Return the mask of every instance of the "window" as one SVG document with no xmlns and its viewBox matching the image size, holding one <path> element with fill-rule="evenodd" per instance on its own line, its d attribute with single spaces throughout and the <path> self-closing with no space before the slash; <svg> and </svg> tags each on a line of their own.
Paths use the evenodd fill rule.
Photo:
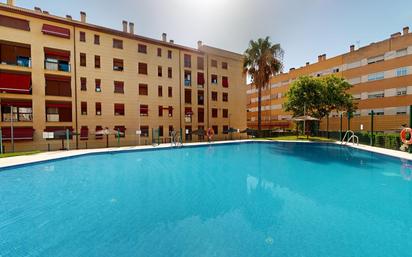
<svg viewBox="0 0 412 257">
<path fill-rule="evenodd" d="M 148 74 L 148 70 L 147 65 L 146 63 L 140 63 L 139 61 L 138 66 L 138 73 L 141 74 L 146 75 Z"/>
<path fill-rule="evenodd" d="M 396 115 L 403 115 L 407 114 L 407 106 L 400 106 L 402 107 L 397 107 L 396 110 Z"/>
<path fill-rule="evenodd" d="M 212 128 L 216 136 L 218 133 L 218 126 L 214 125 L 213 124 Z"/>
<path fill-rule="evenodd" d="M 96 45 L 100 45 L 100 36 L 98 35 L 94 35 L 94 44 Z"/>
<path fill-rule="evenodd" d="M 212 108 L 212 118 L 217 118 L 218 116 L 218 109 L 216 108 Z"/>
<path fill-rule="evenodd" d="M 373 57 L 367 59 L 367 63 L 370 64 L 376 63 L 384 61 L 384 55 L 382 55 Z"/>
<path fill-rule="evenodd" d="M 211 91 L 211 95 L 212 101 L 218 101 L 218 93 L 213 91 L 212 93 Z"/>
<path fill-rule="evenodd" d="M 157 48 L 157 56 L 160 57 L 162 56 L 162 49 L 161 48 Z"/>
<path fill-rule="evenodd" d="M 81 102 L 81 115 L 87 115 L 87 102 Z"/>
<path fill-rule="evenodd" d="M 168 87 L 168 97 L 172 97 L 173 95 L 173 88 L 172 87 Z"/>
<path fill-rule="evenodd" d="M 116 132 L 115 137 L 119 136 L 120 137 L 125 137 L 125 130 L 126 130 L 125 126 L 120 125 L 120 126 L 118 125 L 116 126 L 114 126 L 114 131 Z"/>
<path fill-rule="evenodd" d="M 211 60 L 211 66 L 215 68 L 217 68 L 217 60 Z"/>
<path fill-rule="evenodd" d="M 147 96 L 148 94 L 148 85 L 146 84 L 139 84 L 139 95 L 143 95 Z"/>
<path fill-rule="evenodd" d="M 158 66 L 158 77 L 162 77 L 162 66 Z"/>
<path fill-rule="evenodd" d="M 203 87 L 205 83 L 204 74 L 205 73 L 199 72 L 197 74 L 197 84 Z"/>
<path fill-rule="evenodd" d="M 224 92 L 222 95 L 222 101 L 224 102 L 228 102 L 228 93 Z"/>
<path fill-rule="evenodd" d="M 120 81 L 114 81 L 114 93 L 122 93 L 123 95 L 124 91 L 124 82 Z"/>
<path fill-rule="evenodd" d="M 191 102 L 191 90 L 189 89 L 185 89 L 185 103 L 187 104 L 191 104 L 192 100 Z"/>
<path fill-rule="evenodd" d="M 113 70 L 116 71 L 122 71 L 124 70 L 124 66 L 123 61 L 122 59 L 118 59 L 114 58 L 113 61 Z"/>
<path fill-rule="evenodd" d="M 71 87 L 71 79 L 70 77 L 62 76 L 46 75 L 45 78 L 45 83 L 46 81 L 45 88 L 45 93 L 46 95 L 59 96 L 69 96 L 69 98 L 72 94 Z"/>
<path fill-rule="evenodd" d="M 169 134 L 169 136 L 171 136 L 171 132 L 175 131 L 174 130 L 173 126 L 171 125 L 170 124 L 168 128 Z"/>
<path fill-rule="evenodd" d="M 368 81 L 373 81 L 380 80 L 384 79 L 384 72 L 378 72 L 380 73 L 376 73 L 368 75 Z"/>
<path fill-rule="evenodd" d="M 222 76 L 222 85 L 224 88 L 228 88 L 229 86 L 228 77 L 224 76 Z"/>
<path fill-rule="evenodd" d="M 168 50 L 168 59 L 172 59 L 172 51 L 170 50 Z"/>
<path fill-rule="evenodd" d="M 403 67 L 396 70 L 396 76 L 406 76 L 408 73 L 408 69 L 409 68 Z"/>
<path fill-rule="evenodd" d="M 142 105 L 141 103 L 140 108 L 140 116 L 148 116 L 149 114 L 149 110 L 148 105 Z"/>
<path fill-rule="evenodd" d="M 339 68 L 335 68 L 332 70 L 333 73 L 337 73 L 341 70 Z"/>
<path fill-rule="evenodd" d="M 198 108 L 198 123 L 204 123 L 204 109 L 202 108 Z"/>
<path fill-rule="evenodd" d="M 103 139 L 103 135 L 101 134 L 97 134 L 96 132 L 95 139 Z M 101 126 L 96 126 L 95 131 L 98 132 L 103 130 L 103 127 Z"/>
<path fill-rule="evenodd" d="M 116 103 L 114 105 L 114 115 L 117 116 L 124 116 L 125 114 L 125 109 L 124 104 Z"/>
<path fill-rule="evenodd" d="M 163 137 L 164 133 L 164 129 L 163 126 L 159 126 L 159 134 L 158 132 L 159 136 L 159 137 Z"/>
<path fill-rule="evenodd" d="M 113 48 L 119 49 L 123 49 L 123 41 L 118 39 L 113 39 Z"/>
<path fill-rule="evenodd" d="M 198 91 L 197 98 L 198 105 L 204 105 L 204 92 L 202 91 Z"/>
<path fill-rule="evenodd" d="M 87 79 L 83 77 L 80 78 L 81 84 L 81 91 L 86 91 L 87 89 Z"/>
<path fill-rule="evenodd" d="M 101 68 L 100 60 L 100 56 L 96 55 L 95 56 L 95 68 Z"/>
<path fill-rule="evenodd" d="M 163 116 L 163 106 L 158 106 L 158 116 L 161 117 Z"/>
<path fill-rule="evenodd" d="M 95 105 L 95 114 L 99 116 L 102 114 L 102 109 L 101 104 L 100 102 L 96 102 Z"/>
<path fill-rule="evenodd" d="M 204 58 L 202 57 L 197 57 L 197 69 L 202 70 L 204 69 Z"/>
<path fill-rule="evenodd" d="M 191 71 L 185 70 L 184 73 L 184 85 L 187 86 L 191 86 Z"/>
<path fill-rule="evenodd" d="M 382 109 L 378 109 L 376 110 L 371 110 L 369 111 L 368 115 L 372 115 L 371 114 L 372 111 L 374 112 L 374 115 L 379 115 L 377 116 L 384 115 L 384 110 Z"/>
<path fill-rule="evenodd" d="M 398 96 L 406 95 L 407 93 L 407 88 L 398 88 L 396 89 L 397 93 L 397 97 Z"/>
<path fill-rule="evenodd" d="M 141 53 L 142 53 L 146 54 L 147 52 L 147 46 L 143 44 L 138 44 L 138 52 Z"/>
<path fill-rule="evenodd" d="M 173 117 L 173 108 L 174 107 L 170 106 L 168 108 L 168 115 L 169 117 Z"/>
<path fill-rule="evenodd" d="M 229 117 L 228 113 L 228 109 L 222 109 L 222 117 L 224 118 L 228 118 Z"/>
<path fill-rule="evenodd" d="M 101 80 L 99 79 L 95 79 L 95 91 L 97 92 L 101 92 Z"/>
<path fill-rule="evenodd" d="M 396 51 L 396 57 L 401 57 L 407 55 L 407 48 L 403 49 L 401 49 Z"/>
<path fill-rule="evenodd" d="M 149 135 L 149 126 L 140 126 L 141 136 L 144 137 L 148 137 Z"/>
<path fill-rule="evenodd" d="M 226 69 L 228 69 L 228 63 L 226 62 L 222 62 L 222 69 L 228 70 Z"/>
<path fill-rule="evenodd" d="M 170 66 L 168 69 L 168 78 L 172 78 L 172 69 Z"/>
<path fill-rule="evenodd" d="M 217 84 L 218 82 L 218 76 L 213 74 L 211 76 L 211 80 L 212 84 Z"/>
<path fill-rule="evenodd" d="M 86 67 L 84 66 L 86 66 L 86 54 L 84 53 L 80 53 L 80 66 Z"/>
<path fill-rule="evenodd" d="M 79 33 L 80 35 L 80 42 L 86 42 L 86 36 L 85 32 L 80 31 Z"/>
<path fill-rule="evenodd" d="M 185 54 L 184 55 L 184 67 L 187 68 L 191 68 L 191 55 Z"/>
<path fill-rule="evenodd" d="M 162 97 L 163 96 L 163 92 L 162 87 L 160 84 L 158 87 L 158 97 Z"/>
<path fill-rule="evenodd" d="M 229 132 L 228 133 L 229 129 L 229 126 L 225 125 L 222 127 L 223 133 L 224 134 L 228 134 Z"/>
<path fill-rule="evenodd" d="M 26 105 L 17 107 L 18 106 L 13 106 L 13 107 L 5 105 L 1 105 L 1 111 L 2 117 L 1 117 L 3 122 L 10 122 L 13 116 L 13 121 L 24 122 L 33 120 L 33 113 L 31 105 L 31 102 L 27 102 L 27 107 Z M 5 100 L 4 100 L 2 101 L 7 101 Z M 13 110 L 10 109 L 12 108 Z"/>
<path fill-rule="evenodd" d="M 353 99 L 354 100 L 361 100 L 361 94 L 354 94 L 352 95 Z"/>
</svg>

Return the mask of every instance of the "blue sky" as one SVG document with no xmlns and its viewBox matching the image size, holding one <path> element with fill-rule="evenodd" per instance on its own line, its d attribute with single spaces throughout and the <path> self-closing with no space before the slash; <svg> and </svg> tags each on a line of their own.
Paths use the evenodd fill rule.
<svg viewBox="0 0 412 257">
<path fill-rule="evenodd" d="M 412 26 L 412 1 L 408 0 L 259 0 L 118 0 L 73 0 L 67 1 L 45 0 L 16 0 L 16 5 L 28 8 L 36 6 L 60 16 L 70 14 L 78 20 L 80 10 L 86 11 L 88 22 L 121 30 L 121 23 L 123 19 L 134 22 L 136 34 L 157 38 L 165 31 L 168 35 L 168 39 L 174 39 L 176 43 L 196 47 L 196 41 L 201 40 L 206 44 L 241 53 L 245 50 L 250 39 L 255 39 L 259 37 L 270 36 L 273 42 L 279 42 L 285 51 L 284 62 L 286 71 L 291 67 L 299 67 L 304 65 L 306 61 L 314 62 L 319 54 L 325 53 L 329 56 L 334 56 L 346 52 L 351 44 L 363 46 L 373 42 L 385 39 L 391 34 L 401 30 L 405 26 Z"/>
</svg>

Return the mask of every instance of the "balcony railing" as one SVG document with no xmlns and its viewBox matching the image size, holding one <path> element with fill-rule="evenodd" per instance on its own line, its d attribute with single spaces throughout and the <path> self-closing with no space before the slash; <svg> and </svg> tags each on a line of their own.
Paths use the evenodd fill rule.
<svg viewBox="0 0 412 257">
<path fill-rule="evenodd" d="M 13 62 L 2 60 L 0 63 L 1 64 L 11 65 L 23 67 L 31 67 L 31 58 L 29 57 L 18 56 L 17 58 L 16 56 L 16 60 L 17 61 Z"/>
<path fill-rule="evenodd" d="M 58 61 L 54 61 L 46 60 L 45 63 L 45 68 L 46 70 L 57 71 L 70 72 L 70 64 L 63 62 Z"/>
<path fill-rule="evenodd" d="M 191 80 L 187 79 L 184 80 L 184 85 L 187 86 L 191 86 Z"/>
</svg>

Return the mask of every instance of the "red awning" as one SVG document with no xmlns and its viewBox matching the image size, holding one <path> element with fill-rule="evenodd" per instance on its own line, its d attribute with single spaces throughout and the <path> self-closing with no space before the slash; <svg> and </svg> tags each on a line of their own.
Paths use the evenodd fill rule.
<svg viewBox="0 0 412 257">
<path fill-rule="evenodd" d="M 0 92 L 12 93 L 25 94 L 29 94 L 31 90 L 31 75 L 29 74 L 6 73 L 5 73 L 0 73 Z"/>
<path fill-rule="evenodd" d="M 87 126 L 82 126 L 80 132 L 80 140 L 88 140 L 88 133 L 89 131 Z"/>
<path fill-rule="evenodd" d="M 16 140 L 33 140 L 34 129 L 31 127 L 13 127 L 13 139 Z M 10 141 L 11 139 L 11 127 L 2 127 L 2 139 L 5 141 Z"/>
<path fill-rule="evenodd" d="M 71 78 L 70 76 L 66 76 L 50 75 L 49 74 L 45 75 L 46 82 L 47 81 L 49 80 L 52 81 L 69 82 L 71 82 Z"/>
<path fill-rule="evenodd" d="M 186 107 L 185 110 L 185 115 L 193 115 L 193 113 L 191 107 Z"/>
<path fill-rule="evenodd" d="M 42 31 L 45 34 L 66 38 L 70 38 L 70 30 L 68 29 L 52 25 L 47 24 L 43 24 Z"/>
<path fill-rule="evenodd" d="M 228 78 L 226 77 L 222 77 L 222 86 L 224 87 L 228 87 L 229 85 Z"/>
<path fill-rule="evenodd" d="M 199 72 L 197 76 L 198 81 L 198 85 L 204 85 L 205 81 L 204 76 L 204 74 Z"/>
<path fill-rule="evenodd" d="M 64 102 L 60 103 L 46 103 L 46 108 L 70 108 L 71 110 L 72 106 L 71 103 L 67 102 Z"/>
<path fill-rule="evenodd" d="M 16 101 L 3 99 L 0 103 L 0 105 L 5 106 L 22 107 L 32 107 L 32 102 L 30 101 Z"/>
<path fill-rule="evenodd" d="M 95 132 L 99 132 L 103 130 L 103 127 L 101 126 L 96 126 Z M 101 134 L 96 134 L 95 137 L 95 139 L 102 139 L 103 137 L 103 135 Z"/>
</svg>

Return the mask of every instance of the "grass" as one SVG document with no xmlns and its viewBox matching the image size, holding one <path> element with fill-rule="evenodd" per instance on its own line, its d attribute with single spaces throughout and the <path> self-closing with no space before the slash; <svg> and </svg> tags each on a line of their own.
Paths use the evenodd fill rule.
<svg viewBox="0 0 412 257">
<path fill-rule="evenodd" d="M 321 142 L 335 142 L 335 140 L 322 137 L 311 137 L 307 138 L 306 136 L 301 135 L 297 137 L 296 135 L 291 135 L 293 136 L 282 136 L 276 137 L 260 138 L 263 139 L 270 140 L 289 141 L 291 140 L 296 141 L 296 140 L 300 141 L 304 141 Z"/>
<path fill-rule="evenodd" d="M 18 156 L 30 155 L 40 153 L 41 151 L 36 150 L 36 151 L 20 152 L 8 153 L 0 154 L 0 158 L 2 158 Z"/>
</svg>

